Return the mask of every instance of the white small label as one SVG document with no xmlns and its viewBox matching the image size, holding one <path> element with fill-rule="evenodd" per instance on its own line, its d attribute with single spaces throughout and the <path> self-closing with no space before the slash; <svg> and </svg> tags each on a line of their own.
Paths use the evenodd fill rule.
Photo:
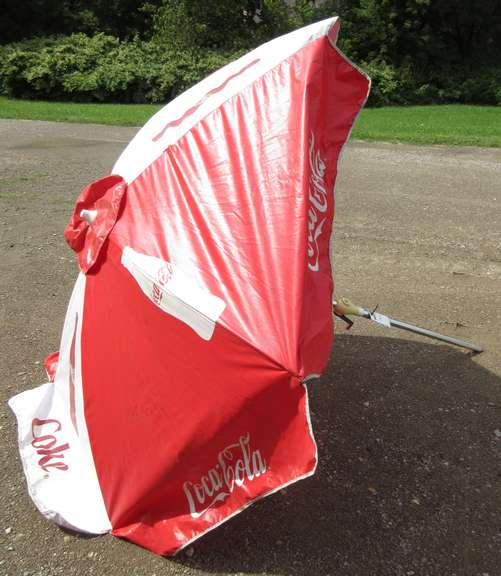
<svg viewBox="0 0 501 576">
<path fill-rule="evenodd" d="M 82 209 L 80 213 L 80 217 L 87 222 L 87 224 L 91 225 L 93 223 L 97 216 L 97 210 L 90 210 Z"/>
<path fill-rule="evenodd" d="M 384 315 L 380 314 L 376 312 L 372 312 L 370 318 L 371 316 L 371 319 L 380 324 L 387 327 L 391 327 L 391 325 L 390 318 Z"/>
<path fill-rule="evenodd" d="M 188 324 L 202 339 L 211 340 L 216 322 L 224 310 L 226 305 L 224 301 L 200 287 L 195 280 L 170 263 L 159 258 L 139 253 L 129 247 L 124 247 L 122 254 L 121 263 L 133 276 L 146 296 L 165 312 Z"/>
</svg>

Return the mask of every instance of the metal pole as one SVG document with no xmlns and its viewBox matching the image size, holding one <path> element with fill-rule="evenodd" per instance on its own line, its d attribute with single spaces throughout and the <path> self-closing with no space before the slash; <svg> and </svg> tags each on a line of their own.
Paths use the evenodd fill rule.
<svg viewBox="0 0 501 576">
<path fill-rule="evenodd" d="M 392 318 L 353 304 L 349 299 L 343 297 L 338 300 L 333 300 L 333 310 L 336 315 L 346 321 L 350 328 L 353 323 L 349 318 L 350 315 L 362 317 L 376 322 L 385 326 L 391 326 L 438 340 L 466 348 L 478 353 L 482 352 L 483 348 L 477 345 L 464 340 L 448 336 L 401 321 Z"/>
<path fill-rule="evenodd" d="M 483 348 L 477 345 L 464 340 L 448 336 L 426 329 L 422 328 L 391 318 L 389 318 L 391 326 L 438 340 L 446 342 L 472 350 L 478 353 L 482 352 Z"/>
</svg>

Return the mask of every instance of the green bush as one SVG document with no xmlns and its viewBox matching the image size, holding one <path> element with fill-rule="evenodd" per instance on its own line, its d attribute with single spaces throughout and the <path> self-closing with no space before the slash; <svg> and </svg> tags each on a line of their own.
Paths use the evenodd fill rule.
<svg viewBox="0 0 501 576">
<path fill-rule="evenodd" d="M 206 75 L 233 59 L 237 55 L 209 52 L 204 53 L 189 51 L 178 53 L 165 49 L 155 42 L 136 39 L 128 42 L 120 41 L 114 37 L 102 34 L 91 37 L 79 33 L 68 36 L 23 42 L 0 47 L 0 94 L 16 98 L 54 100 L 133 102 L 164 102 L 172 98 Z"/>
<path fill-rule="evenodd" d="M 369 104 L 373 106 L 382 106 L 396 103 L 400 99 L 399 94 L 400 83 L 399 83 L 397 70 L 384 62 L 361 62 L 361 68 L 371 77 L 371 90 L 369 100 Z"/>
<path fill-rule="evenodd" d="M 461 95 L 461 102 L 475 102 L 481 104 L 494 104 L 501 105 L 501 67 L 496 69 L 489 69 L 481 71 L 471 78 L 468 78 L 462 82 L 459 88 Z"/>
<path fill-rule="evenodd" d="M 207 75 L 240 55 L 243 51 L 204 50 L 198 47 L 164 47 L 157 41 L 146 41 L 136 38 L 129 41 L 122 41 L 115 37 L 101 33 L 90 37 L 81 32 L 67 36 L 42 38 L 0 46 L 0 94 L 15 98 L 99 102 L 166 102 Z M 501 104 L 501 68 L 499 64 L 469 69 L 444 65 L 429 70 L 425 65 L 418 69 L 417 64 L 407 59 L 398 66 L 390 63 L 380 55 L 361 63 L 361 67 L 372 77 L 372 88 L 368 106 L 415 104 L 452 103 Z"/>
<path fill-rule="evenodd" d="M 48 38 L 37 39 L 39 38 L 18 43 L 14 43 L 9 45 L 0 46 L 0 93 L 9 96 L 16 96 L 22 98 L 27 98 L 33 92 L 29 81 L 26 75 L 29 70 L 38 63 L 39 55 L 42 50 L 54 44 L 54 39 Z"/>
</svg>

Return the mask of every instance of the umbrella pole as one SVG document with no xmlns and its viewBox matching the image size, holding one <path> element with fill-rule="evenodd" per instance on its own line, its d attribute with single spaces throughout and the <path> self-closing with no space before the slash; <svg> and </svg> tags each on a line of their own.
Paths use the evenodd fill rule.
<svg viewBox="0 0 501 576">
<path fill-rule="evenodd" d="M 353 315 L 372 320 L 380 324 L 397 328 L 421 335 L 458 346 L 471 350 L 477 353 L 483 352 L 483 348 L 473 343 L 460 339 L 441 334 L 437 332 L 416 326 L 378 313 L 374 311 L 372 312 L 364 308 L 354 305 L 348 298 L 341 298 L 333 303 L 333 310 L 335 315 L 341 318 L 349 323 L 348 329 L 352 323 L 347 316 Z"/>
<path fill-rule="evenodd" d="M 483 348 L 473 343 L 460 339 L 441 334 L 437 332 L 426 329 L 391 318 L 389 318 L 391 326 L 404 330 L 425 336 L 438 340 L 450 343 L 461 347 L 466 348 L 478 353 L 482 352 Z"/>
</svg>

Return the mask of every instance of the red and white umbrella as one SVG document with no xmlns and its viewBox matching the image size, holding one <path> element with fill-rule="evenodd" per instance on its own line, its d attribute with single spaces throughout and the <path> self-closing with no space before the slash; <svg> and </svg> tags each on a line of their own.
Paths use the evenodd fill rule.
<svg viewBox="0 0 501 576">
<path fill-rule="evenodd" d="M 306 382 L 322 373 L 329 355 L 333 336 L 332 304 L 333 284 L 330 251 L 338 158 L 369 89 L 369 80 L 336 49 L 338 21 L 335 17 L 272 40 L 213 74 L 162 108 L 137 134 L 116 162 L 111 174 L 82 190 L 65 236 L 78 255 L 80 271 L 68 308 L 59 353 L 48 358 L 50 382 L 10 399 L 18 420 L 20 450 L 31 496 L 41 512 L 62 525 L 88 533 L 112 532 L 160 554 L 172 554 L 257 500 L 315 472 L 317 451 L 309 417 Z"/>
</svg>

